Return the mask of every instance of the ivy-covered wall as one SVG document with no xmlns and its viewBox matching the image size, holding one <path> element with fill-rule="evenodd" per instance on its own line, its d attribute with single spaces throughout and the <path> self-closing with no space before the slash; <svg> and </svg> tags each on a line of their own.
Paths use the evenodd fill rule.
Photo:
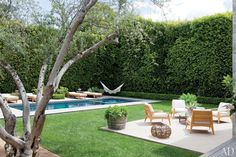
<svg viewBox="0 0 236 157">
<path fill-rule="evenodd" d="M 112 89 L 125 82 L 122 90 L 130 91 L 180 94 L 184 92 L 188 92 L 202 96 L 210 96 L 225 97 L 225 90 L 221 83 L 223 77 L 227 74 L 231 74 L 232 58 L 231 60 L 232 46 L 232 15 L 229 13 L 205 17 L 189 22 L 163 23 L 158 23 L 140 19 L 134 21 L 130 20 L 124 22 L 120 29 L 120 33 L 119 44 L 112 44 L 98 50 L 96 54 L 88 57 L 72 66 L 62 79 L 61 85 L 67 87 L 71 90 L 75 90 L 79 87 L 85 90 L 93 86 L 101 87 L 99 80 Z M 13 57 L 12 62 L 22 77 L 28 91 L 37 86 L 37 79 L 40 67 L 42 63 L 41 57 L 35 57 L 35 49 L 39 48 L 35 43 L 29 47 L 30 54 L 28 60 L 21 58 L 14 58 L 14 56 L 9 56 L 9 59 Z M 15 88 L 14 84 L 8 75 L 0 80 L 0 92 L 12 92 Z M 87 33 L 87 44 L 98 38 L 100 38 Z M 36 39 L 30 36 L 31 41 Z"/>
</svg>

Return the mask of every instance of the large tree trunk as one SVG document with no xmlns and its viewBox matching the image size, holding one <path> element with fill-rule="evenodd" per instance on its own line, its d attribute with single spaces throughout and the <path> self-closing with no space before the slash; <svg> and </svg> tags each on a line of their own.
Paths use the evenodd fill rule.
<svg viewBox="0 0 236 157">
<path fill-rule="evenodd" d="M 236 95 L 236 0 L 233 0 L 233 28 L 232 26 L 233 30 L 233 41 L 232 45 L 233 47 L 232 53 L 233 51 L 232 56 L 232 63 L 233 61 L 232 65 L 233 79 L 234 89 L 233 87 L 234 98 Z M 231 116 L 233 116 L 233 130 L 232 132 L 234 137 L 236 137 L 236 129 L 235 114 Z"/>
<path fill-rule="evenodd" d="M 79 26 L 83 21 L 87 13 L 91 8 L 93 6 L 96 4 L 97 0 L 84 0 L 80 10 L 77 13 L 75 17 L 71 23 L 68 29 L 64 40 L 51 72 L 42 98 L 39 102 L 35 113 L 32 129 L 31 137 L 31 141 L 30 145 L 33 150 L 33 157 L 37 154 L 39 146 L 40 136 L 43 129 L 45 118 L 46 120 L 45 111 L 46 107 L 54 92 L 56 90 L 55 85 L 55 81 L 62 65 L 63 63 L 64 57 L 69 50 L 73 37 Z"/>
<path fill-rule="evenodd" d="M 14 69 L 8 64 L 0 60 L 0 65 L 10 73 L 16 83 L 22 97 L 24 107 L 23 114 L 23 121 L 24 133 L 22 138 L 15 137 L 15 121 L 16 119 L 0 96 L 0 106 L 3 113 L 4 111 L 5 125 L 5 129 L 0 126 L 0 138 L 1 138 L 16 151 L 13 151 L 9 157 L 34 157 L 37 155 L 40 141 L 40 138 L 43 128 L 46 117 L 45 112 L 46 107 L 53 94 L 60 82 L 61 78 L 70 66 L 82 58 L 87 56 L 92 53 L 100 47 L 106 45 L 104 44 L 110 43 L 118 36 L 117 33 L 111 34 L 101 41 L 92 46 L 83 52 L 80 53 L 70 60 L 63 66 L 64 56 L 68 51 L 70 47 L 71 42 L 76 31 L 79 26 L 83 21 L 85 16 L 89 10 L 98 0 L 83 0 L 81 8 L 76 15 L 67 31 L 66 35 L 61 48 L 55 62 L 50 74 L 49 78 L 44 91 L 43 91 L 44 79 L 47 67 L 47 62 L 45 62 L 41 69 L 39 77 L 38 88 L 39 92 L 37 102 L 37 107 L 34 118 L 33 123 L 32 129 L 30 131 L 29 106 L 25 89 L 19 77 Z M 42 91 L 44 96 L 42 98 Z"/>
</svg>

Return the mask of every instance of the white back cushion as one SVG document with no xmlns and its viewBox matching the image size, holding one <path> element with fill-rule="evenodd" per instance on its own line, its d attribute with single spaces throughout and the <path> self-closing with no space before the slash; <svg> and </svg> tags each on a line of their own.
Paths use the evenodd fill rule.
<svg viewBox="0 0 236 157">
<path fill-rule="evenodd" d="M 219 106 L 218 107 L 218 111 L 221 112 L 226 112 L 230 110 L 229 107 L 231 104 L 230 103 L 220 102 Z"/>
<path fill-rule="evenodd" d="M 185 101 L 183 100 L 173 99 L 172 102 L 172 108 L 185 108 L 186 106 Z"/>
</svg>

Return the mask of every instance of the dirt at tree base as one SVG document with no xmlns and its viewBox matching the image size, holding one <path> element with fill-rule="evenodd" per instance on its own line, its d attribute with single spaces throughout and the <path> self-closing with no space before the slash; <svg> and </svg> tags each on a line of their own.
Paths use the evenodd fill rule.
<svg viewBox="0 0 236 157">
<path fill-rule="evenodd" d="M 61 157 L 57 155 L 41 147 L 40 146 L 38 157 Z M 4 157 L 5 156 L 5 152 L 4 147 L 5 142 L 0 139 L 0 157 Z"/>
</svg>

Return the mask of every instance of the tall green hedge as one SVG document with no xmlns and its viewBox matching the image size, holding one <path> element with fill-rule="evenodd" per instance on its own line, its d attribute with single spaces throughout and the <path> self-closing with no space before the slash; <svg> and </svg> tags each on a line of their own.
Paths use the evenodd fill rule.
<svg viewBox="0 0 236 157">
<path fill-rule="evenodd" d="M 130 20 L 125 21 L 120 27 L 120 33 L 119 44 L 111 44 L 99 49 L 97 53 L 90 56 L 72 66 L 62 79 L 61 85 L 69 88 L 69 90 L 75 90 L 80 87 L 85 90 L 93 86 L 101 87 L 99 81 L 103 81 L 109 88 L 114 88 L 123 83 L 125 84 L 122 89 L 128 91 L 154 93 L 179 94 L 190 92 L 199 96 L 209 96 L 222 97 L 226 96 L 225 91 L 221 83 L 224 75 L 231 74 L 232 58 L 231 60 L 232 44 L 232 14 L 226 13 L 201 18 L 193 21 L 185 22 L 164 23 L 154 22 L 142 19 Z M 30 40 L 29 49 L 30 53 L 27 59 L 10 56 L 12 62 L 19 72 L 25 83 L 28 91 L 37 85 L 37 79 L 39 70 L 42 63 L 42 55 L 39 54 L 41 48 L 36 42 L 35 36 L 29 30 L 29 42 Z M 14 90 L 16 86 L 8 76 L 0 80 L 0 92 L 10 92 Z M 85 39 L 87 45 L 90 45 L 99 40 L 101 36 L 84 32 L 78 32 L 82 34 L 76 36 L 76 42 L 80 42 L 80 36 Z M 66 57 L 68 58 L 74 54 L 70 54 Z M 40 32 L 45 30 L 36 30 Z"/>
</svg>

